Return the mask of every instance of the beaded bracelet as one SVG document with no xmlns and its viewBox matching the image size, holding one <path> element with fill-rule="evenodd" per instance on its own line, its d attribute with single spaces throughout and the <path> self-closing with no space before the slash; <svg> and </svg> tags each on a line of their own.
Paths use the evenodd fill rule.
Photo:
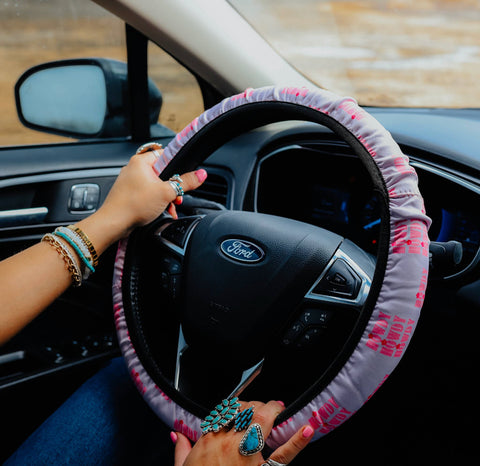
<svg viewBox="0 0 480 466">
<path fill-rule="evenodd" d="M 92 261 L 92 265 L 95 269 L 96 268 L 98 264 L 98 255 L 93 245 L 85 233 L 79 228 L 72 225 L 69 225 L 67 228 L 75 232 L 81 238 L 85 245 L 88 249 L 90 253 Z"/>
<path fill-rule="evenodd" d="M 62 257 L 71 276 L 74 287 L 79 287 L 81 284 L 83 279 L 81 270 L 71 253 L 65 245 L 52 234 L 48 233 L 42 237 L 42 242 L 46 242 L 50 244 Z"/>
<path fill-rule="evenodd" d="M 84 278 L 86 279 L 89 275 L 88 270 L 93 273 L 95 272 L 95 268 L 91 264 L 93 261 L 90 252 L 86 246 L 81 238 L 74 232 L 68 228 L 60 227 L 55 230 L 54 235 L 58 236 L 65 240 L 69 244 L 70 244 L 77 254 L 82 261 L 83 264 L 88 268 L 84 270 Z"/>
</svg>

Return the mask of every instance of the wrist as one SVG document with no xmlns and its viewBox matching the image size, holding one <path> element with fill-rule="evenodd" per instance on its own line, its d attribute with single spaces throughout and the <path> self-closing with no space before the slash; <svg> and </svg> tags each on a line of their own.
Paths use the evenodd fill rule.
<svg viewBox="0 0 480 466">
<path fill-rule="evenodd" d="M 128 223 L 122 219 L 122 216 L 115 213 L 112 214 L 108 209 L 101 207 L 99 210 L 76 224 L 88 237 L 94 246 L 98 254 L 99 255 L 103 253 L 107 248 L 122 238 L 128 236 L 132 229 Z"/>
</svg>

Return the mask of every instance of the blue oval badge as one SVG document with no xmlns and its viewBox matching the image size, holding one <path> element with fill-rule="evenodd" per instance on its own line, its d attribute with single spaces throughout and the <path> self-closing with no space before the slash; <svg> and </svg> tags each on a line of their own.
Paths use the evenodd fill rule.
<svg viewBox="0 0 480 466">
<path fill-rule="evenodd" d="M 258 262 L 263 259 L 265 255 L 264 251 L 258 246 L 250 242 L 245 240 L 235 239 L 227 239 L 222 242 L 220 247 L 222 252 L 227 256 L 232 259 L 242 262 L 253 263 Z"/>
</svg>

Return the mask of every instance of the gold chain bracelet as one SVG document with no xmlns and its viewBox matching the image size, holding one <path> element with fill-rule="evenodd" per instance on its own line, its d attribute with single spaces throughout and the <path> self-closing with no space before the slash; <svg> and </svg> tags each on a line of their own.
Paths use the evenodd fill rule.
<svg viewBox="0 0 480 466">
<path fill-rule="evenodd" d="M 72 255 L 60 241 L 56 239 L 54 235 L 49 233 L 44 235 L 41 241 L 46 242 L 52 246 L 62 258 L 64 261 L 67 269 L 71 276 L 73 285 L 75 287 L 79 287 L 82 282 L 82 276 L 81 271 L 78 265 Z"/>
</svg>

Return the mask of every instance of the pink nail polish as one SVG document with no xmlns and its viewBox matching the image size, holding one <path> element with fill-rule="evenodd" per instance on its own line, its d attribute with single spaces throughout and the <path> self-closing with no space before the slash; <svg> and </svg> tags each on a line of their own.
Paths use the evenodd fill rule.
<svg viewBox="0 0 480 466">
<path fill-rule="evenodd" d="M 172 439 L 173 444 L 177 444 L 176 443 L 178 439 L 178 437 L 176 433 L 175 432 L 171 432 L 170 435 L 171 441 Z"/>
<path fill-rule="evenodd" d="M 309 438 L 314 432 L 313 428 L 310 426 L 306 426 L 308 427 L 305 427 L 302 433 L 302 436 L 305 438 Z"/>
<path fill-rule="evenodd" d="M 277 404 L 278 403 L 283 407 L 285 407 L 285 403 L 283 401 L 277 400 Z"/>
<path fill-rule="evenodd" d="M 200 169 L 195 172 L 195 173 L 200 183 L 203 183 L 207 177 L 207 173 L 204 169 Z"/>
</svg>

